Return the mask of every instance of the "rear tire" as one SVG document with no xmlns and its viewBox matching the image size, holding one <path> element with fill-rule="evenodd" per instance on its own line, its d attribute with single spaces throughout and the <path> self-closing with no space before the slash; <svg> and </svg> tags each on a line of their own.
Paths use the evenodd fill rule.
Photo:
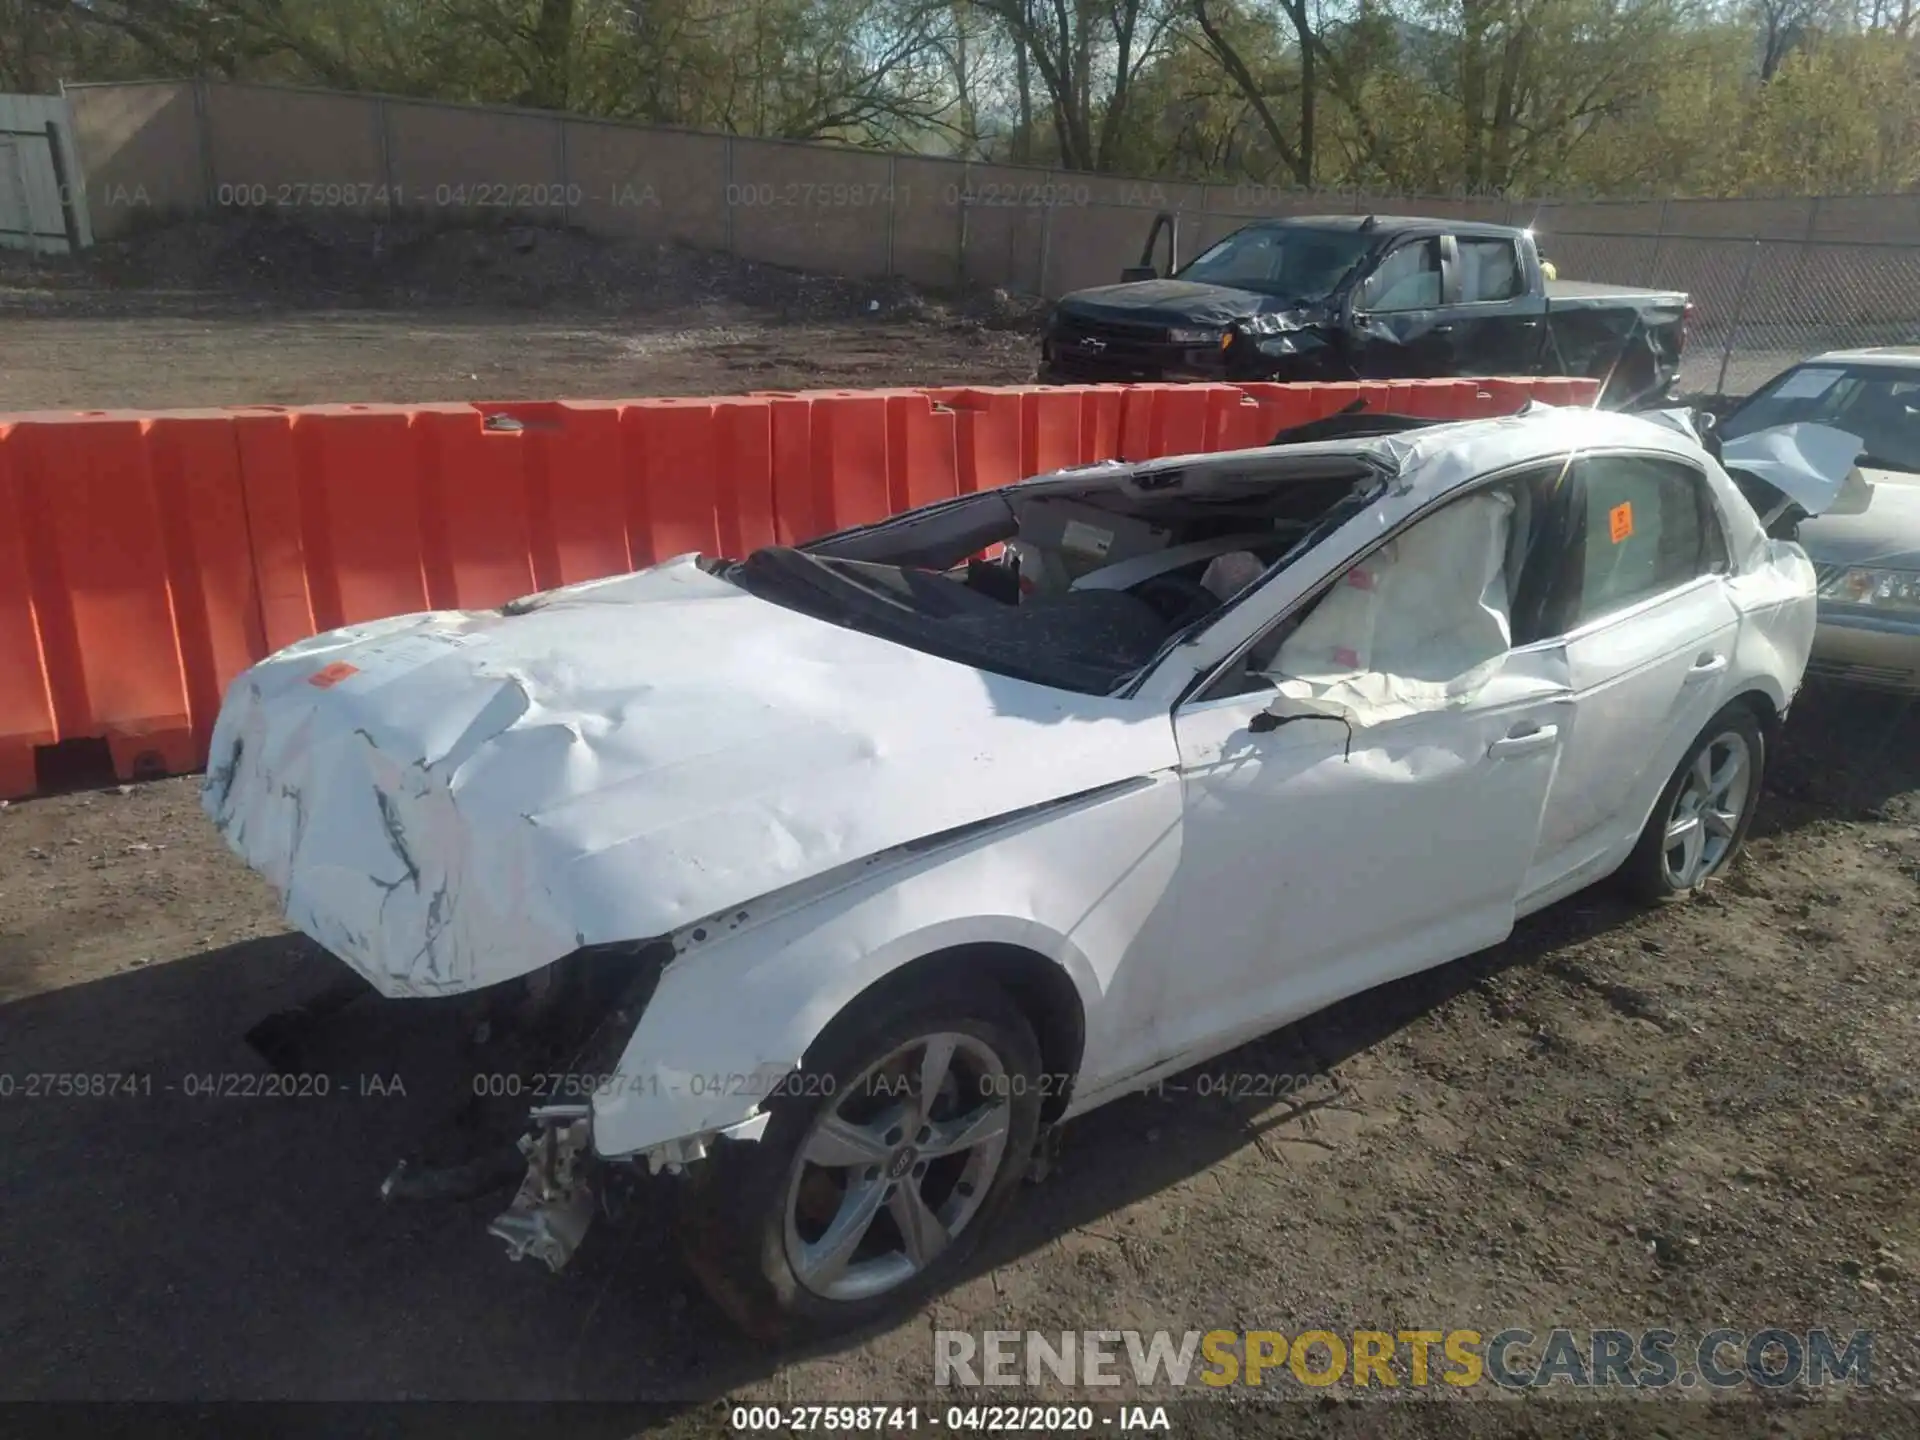
<svg viewBox="0 0 1920 1440">
<path fill-rule="evenodd" d="M 680 1231 L 686 1259 L 712 1298 L 748 1335 L 769 1342 L 852 1329 L 917 1304 L 952 1281 L 1016 1191 L 1039 1131 L 1042 1061 L 1032 1027 L 1012 1000 L 990 981 L 924 982 L 880 987 L 852 1003 L 817 1039 L 784 1092 L 765 1103 L 771 1118 L 759 1142 L 723 1142 L 687 1176 L 680 1195 Z M 940 1083 L 929 1100 L 923 1079 L 937 1071 Z"/>
<path fill-rule="evenodd" d="M 1751 707 L 1738 701 L 1721 710 L 1696 738 L 1662 792 L 1635 847 L 1619 874 L 1624 885 L 1643 900 L 1659 901 L 1693 893 L 1728 868 L 1742 848 L 1758 802 L 1765 769 L 1765 734 Z"/>
</svg>

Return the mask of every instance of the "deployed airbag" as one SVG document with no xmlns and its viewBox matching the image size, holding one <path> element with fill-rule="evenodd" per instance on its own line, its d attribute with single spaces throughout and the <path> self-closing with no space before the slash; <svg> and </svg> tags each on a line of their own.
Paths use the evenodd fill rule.
<svg viewBox="0 0 1920 1440">
<path fill-rule="evenodd" d="M 1491 490 L 1451 505 L 1383 545 L 1336 583 L 1281 646 L 1267 675 L 1282 693 L 1274 711 L 1334 715 L 1360 725 L 1467 701 L 1487 682 L 1509 647 L 1511 636 L 1506 556 L 1515 502 L 1509 494 Z"/>
</svg>

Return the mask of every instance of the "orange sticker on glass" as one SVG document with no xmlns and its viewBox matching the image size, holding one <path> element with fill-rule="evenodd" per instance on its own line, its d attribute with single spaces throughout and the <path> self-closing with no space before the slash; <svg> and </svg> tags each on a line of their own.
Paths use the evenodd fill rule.
<svg viewBox="0 0 1920 1440">
<path fill-rule="evenodd" d="M 308 683 L 318 688 L 330 688 L 360 671 L 357 666 L 344 662 L 335 662 L 326 666 L 309 677 Z"/>
<path fill-rule="evenodd" d="M 1624 502 L 1609 510 L 1609 526 L 1612 543 L 1619 544 L 1633 534 L 1633 516 L 1630 502 Z"/>
</svg>

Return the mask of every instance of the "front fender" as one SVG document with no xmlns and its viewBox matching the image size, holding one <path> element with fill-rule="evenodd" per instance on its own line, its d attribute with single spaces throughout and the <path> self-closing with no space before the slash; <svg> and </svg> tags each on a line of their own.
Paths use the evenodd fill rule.
<svg viewBox="0 0 1920 1440">
<path fill-rule="evenodd" d="M 725 1130 L 756 1136 L 751 1124 L 828 1023 L 871 985 L 902 966 L 932 953 L 985 943 L 1017 946 L 1062 966 L 1080 998 L 1091 1038 L 1103 995 L 1167 892 L 1178 847 L 1179 783 L 1171 771 L 1084 797 L 923 853 L 898 853 L 867 863 L 865 875 L 757 921 L 751 906 L 694 929 L 666 970 L 610 1080 L 596 1093 L 593 1106 L 593 1148 L 604 1158 L 626 1157 Z"/>
</svg>

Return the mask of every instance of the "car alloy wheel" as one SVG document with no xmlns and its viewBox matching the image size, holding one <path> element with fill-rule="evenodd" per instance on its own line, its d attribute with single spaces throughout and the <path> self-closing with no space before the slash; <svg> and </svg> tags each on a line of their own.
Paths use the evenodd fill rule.
<svg viewBox="0 0 1920 1440">
<path fill-rule="evenodd" d="M 1699 749 L 1673 799 L 1665 820 L 1662 865 L 1668 885 L 1676 891 L 1691 889 L 1716 872 L 1733 851 L 1748 804 L 1754 770 L 1753 757 L 1746 736 L 1730 728 L 1715 735 Z"/>
<path fill-rule="evenodd" d="M 790 1171 L 784 1207 L 786 1256 L 797 1281 L 824 1300 L 868 1300 L 904 1285 L 931 1265 L 976 1218 L 1000 1167 L 1009 1139 L 1009 1067 L 990 1045 L 974 1035 L 941 1031 L 896 1047 L 822 1107 L 800 1146 Z"/>
</svg>

